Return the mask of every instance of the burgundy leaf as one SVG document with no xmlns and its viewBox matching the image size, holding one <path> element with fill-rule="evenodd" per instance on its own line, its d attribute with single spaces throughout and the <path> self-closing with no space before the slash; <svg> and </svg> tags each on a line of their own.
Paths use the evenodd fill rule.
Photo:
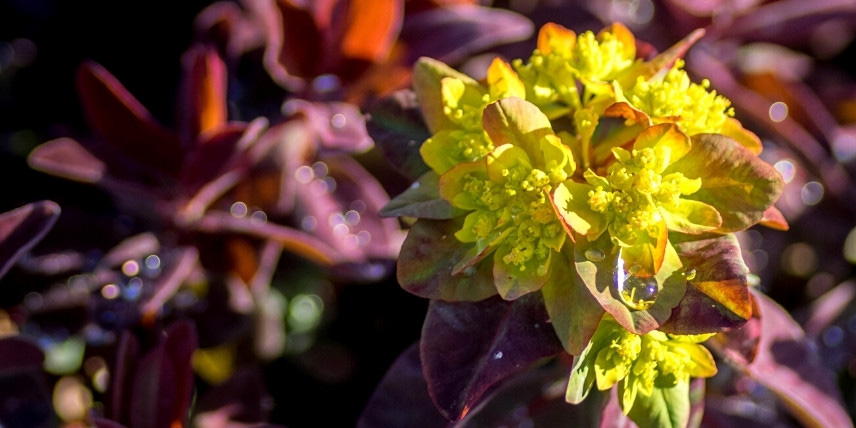
<svg viewBox="0 0 856 428">
<path fill-rule="evenodd" d="M 34 169 L 67 179 L 90 183 L 95 183 L 100 181 L 106 172 L 106 165 L 73 139 L 64 137 L 49 141 L 36 147 L 30 154 L 28 158 L 29 165 Z"/>
<path fill-rule="evenodd" d="M 489 388 L 543 358 L 562 352 L 562 346 L 549 323 L 545 307 L 539 293 L 531 293 L 511 302 L 496 297 L 479 302 L 444 302 L 436 299 L 431 302 L 422 331 L 421 358 L 431 397 L 444 416 L 451 420 L 462 419 Z"/>
<path fill-rule="evenodd" d="M 198 422 L 205 413 L 218 413 L 230 421 L 236 421 L 256 423 L 268 420 L 269 406 L 271 398 L 267 393 L 262 372 L 257 368 L 244 367 L 239 369 L 223 384 L 213 388 L 200 398 L 194 409 L 200 415 L 196 417 L 198 425 L 205 425 Z"/>
<path fill-rule="evenodd" d="M 181 173 L 181 181 L 189 194 L 194 194 L 205 184 L 215 179 L 223 170 L 228 161 L 235 155 L 238 144 L 247 130 L 247 125 L 243 123 L 233 123 L 219 129 L 215 132 L 200 136 L 192 150 L 188 152 Z"/>
<path fill-rule="evenodd" d="M 446 63 L 457 63 L 469 55 L 493 46 L 523 40 L 533 33 L 533 25 L 526 17 L 510 11 L 469 5 L 455 5 L 406 15 L 400 37 L 408 47 L 408 63 L 413 63 L 421 56 L 431 57 Z"/>
<path fill-rule="evenodd" d="M 125 428 L 125 425 L 120 424 L 120 423 L 103 418 L 99 417 L 94 417 L 92 421 L 95 427 L 96 428 Z"/>
<path fill-rule="evenodd" d="M 121 84 L 116 78 L 101 66 L 93 62 L 85 62 L 77 71 L 77 85 L 84 111 L 91 126 L 114 147 L 136 161 L 158 171 L 162 171 L 174 175 L 180 168 L 182 161 L 182 150 L 177 136 L 160 126 L 145 108 Z"/>
<path fill-rule="evenodd" d="M 60 213 L 60 207 L 52 201 L 41 201 L 28 204 L 8 212 L 0 214 L 0 278 L 2 278 L 21 256 L 28 251 L 41 240 L 56 221 Z"/>
<path fill-rule="evenodd" d="M 405 350 L 395 361 L 381 380 L 357 422 L 357 428 L 408 427 L 416 428 L 421 427 L 429 428 L 440 427 L 449 424 L 447 420 L 440 414 L 429 396 L 427 383 L 423 375 L 422 365 L 420 359 L 419 344 L 415 343 Z"/>
<path fill-rule="evenodd" d="M 415 180 L 429 170 L 422 159 L 419 150 L 423 142 L 431 136 L 423 119 L 415 93 L 411 90 L 400 90 L 380 100 L 369 109 L 366 126 L 369 134 L 373 139 L 389 163 L 399 172 L 410 179 Z"/>
<path fill-rule="evenodd" d="M 18 336 L 8 336 L 10 337 L 0 338 L 0 376 L 5 375 L 22 370 L 33 368 L 40 368 L 44 360 L 45 356 L 39 347 L 30 341 Z"/>
<path fill-rule="evenodd" d="M 143 356 L 134 380 L 133 389 L 134 393 L 131 404 L 131 428 L 140 428 L 174 426 L 186 426 L 193 385 L 193 373 L 191 365 L 191 357 L 197 346 L 196 329 L 190 321 L 181 321 L 169 328 L 163 341 Z"/>
<path fill-rule="evenodd" d="M 140 343 L 130 330 L 124 330 L 120 337 L 114 361 L 110 371 L 111 375 L 111 383 L 108 392 L 109 400 L 107 404 L 107 415 L 114 420 L 125 422 L 130 421 L 130 407 L 133 399 L 132 392 L 134 375 L 137 367 L 140 351 Z"/>
<path fill-rule="evenodd" d="M 463 218 L 441 221 L 420 219 L 411 228 L 402 246 L 398 260 L 397 277 L 399 284 L 407 291 L 421 297 L 451 301 L 477 301 L 496 295 L 497 291 L 493 281 L 492 264 L 487 262 L 476 264 L 474 273 L 466 270 L 461 275 L 451 275 L 455 266 L 468 252 L 471 245 L 461 243 L 453 235 L 460 229 Z"/>
<path fill-rule="evenodd" d="M 173 264 L 168 271 L 163 273 L 158 279 L 154 294 L 140 308 L 143 324 L 150 325 L 154 322 L 166 301 L 173 296 L 184 282 L 198 265 L 198 250 L 194 247 L 184 247 L 177 250 L 174 259 Z"/>
<path fill-rule="evenodd" d="M 818 427 L 852 427 L 853 424 L 842 404 L 840 393 L 831 374 L 825 367 L 817 354 L 813 345 L 796 322 L 792 320 L 785 310 L 769 298 L 758 292 L 753 292 L 760 308 L 762 333 L 757 356 L 753 362 L 746 364 L 740 361 L 731 361 L 740 369 L 776 394 L 795 417 L 807 426 Z"/>
</svg>

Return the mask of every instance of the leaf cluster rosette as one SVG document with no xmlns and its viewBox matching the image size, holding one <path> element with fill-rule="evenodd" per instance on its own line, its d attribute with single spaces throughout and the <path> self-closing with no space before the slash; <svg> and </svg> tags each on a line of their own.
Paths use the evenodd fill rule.
<svg viewBox="0 0 856 428">
<path fill-rule="evenodd" d="M 728 100 L 711 89 L 707 80 L 695 84 L 684 70 L 683 54 L 704 33 L 699 30 L 665 51 L 648 59 L 637 57 L 635 36 L 621 24 L 579 35 L 554 23 L 541 28 L 536 49 L 527 61 L 494 59 L 482 80 L 476 80 L 436 60 L 422 57 L 413 70 L 414 99 L 400 94 L 396 112 L 377 108 L 375 115 L 420 112 L 430 135 L 416 150 L 386 149 L 416 182 L 383 209 L 384 215 L 416 218 L 402 248 L 397 273 L 401 287 L 419 296 L 450 302 L 479 302 L 494 296 L 513 303 L 530 294 L 541 295 L 524 303 L 542 305 L 565 351 L 577 357 L 567 399 L 578 403 L 595 382 L 602 391 L 618 384 L 621 410 L 637 423 L 656 426 L 664 421 L 645 417 L 653 407 L 672 421 L 687 420 L 689 377 L 710 377 L 717 371 L 711 355 L 700 343 L 712 334 L 740 327 L 754 315 L 746 268 L 734 233 L 760 223 L 785 227 L 773 204 L 785 186 L 779 172 L 760 158 L 761 140 L 737 121 Z M 431 339 L 428 327 L 423 332 L 423 364 L 428 364 L 424 344 Z M 437 404 L 439 393 L 429 379 L 429 391 Z"/>
</svg>

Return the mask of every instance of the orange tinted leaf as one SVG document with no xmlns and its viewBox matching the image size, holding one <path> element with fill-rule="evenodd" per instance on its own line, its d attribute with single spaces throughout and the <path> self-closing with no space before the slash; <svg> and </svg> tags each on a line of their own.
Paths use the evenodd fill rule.
<svg viewBox="0 0 856 428">
<path fill-rule="evenodd" d="M 201 134 L 217 129 L 225 125 L 227 118 L 226 93 L 226 72 L 225 65 L 213 48 L 197 46 L 188 51 L 183 58 L 185 71 L 186 108 L 182 113 L 186 115 L 185 122 L 187 128 L 185 136 L 191 141 Z"/>
<path fill-rule="evenodd" d="M 403 0 L 352 0 L 350 4 L 347 27 L 341 43 L 341 50 L 344 57 L 354 59 L 359 59 L 374 62 L 381 62 L 387 58 L 400 30 L 403 16 Z"/>
</svg>

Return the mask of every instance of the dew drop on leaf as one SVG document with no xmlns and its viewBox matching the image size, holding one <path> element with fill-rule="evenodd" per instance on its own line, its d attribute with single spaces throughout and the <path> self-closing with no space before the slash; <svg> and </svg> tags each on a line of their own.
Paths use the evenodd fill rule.
<svg viewBox="0 0 856 428">
<path fill-rule="evenodd" d="M 696 272 L 697 273 L 695 268 L 690 268 L 686 270 L 684 274 L 687 281 L 693 280 L 696 276 Z"/>
<path fill-rule="evenodd" d="M 584 254 L 586 259 L 592 262 L 599 262 L 604 260 L 605 256 L 604 252 L 602 250 L 595 248 L 588 248 Z"/>
<path fill-rule="evenodd" d="M 660 287 L 655 277 L 643 277 L 633 274 L 639 270 L 625 269 L 623 260 L 619 253 L 614 273 L 614 283 L 622 302 L 630 308 L 636 310 L 645 310 L 652 306 L 655 302 L 660 291 Z"/>
</svg>

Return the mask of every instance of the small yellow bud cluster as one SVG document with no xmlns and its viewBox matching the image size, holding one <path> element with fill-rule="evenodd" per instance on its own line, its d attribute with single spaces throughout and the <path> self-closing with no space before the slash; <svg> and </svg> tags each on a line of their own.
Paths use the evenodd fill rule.
<svg viewBox="0 0 856 428">
<path fill-rule="evenodd" d="M 626 93 L 627 99 L 637 108 L 654 118 L 676 118 L 677 122 L 681 129 L 689 135 L 705 132 L 714 133 L 721 131 L 728 117 L 733 116 L 734 112 L 728 99 L 717 94 L 715 90 L 709 91 L 710 83 L 707 79 L 702 80 L 701 84 L 692 83 L 688 75 L 682 68 L 684 64 L 683 60 L 677 60 L 673 68 L 669 70 L 661 80 L 646 80 L 640 76 L 634 87 Z"/>
</svg>

